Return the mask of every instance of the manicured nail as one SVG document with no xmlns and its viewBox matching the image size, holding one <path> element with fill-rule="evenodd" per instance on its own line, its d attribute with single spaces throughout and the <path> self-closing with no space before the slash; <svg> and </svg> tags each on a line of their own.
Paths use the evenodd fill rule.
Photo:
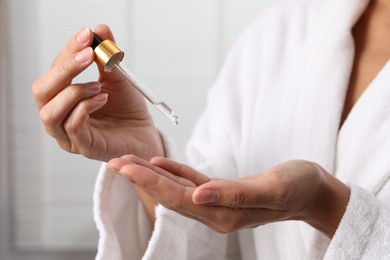
<svg viewBox="0 0 390 260">
<path fill-rule="evenodd" d="M 92 48 L 89 47 L 76 54 L 75 59 L 76 61 L 80 63 L 84 63 L 84 62 L 88 61 L 92 54 Z"/>
<path fill-rule="evenodd" d="M 193 201 L 196 204 L 212 204 L 217 202 L 217 194 L 214 190 L 210 190 L 207 189 L 203 190 L 202 190 L 197 193 Z"/>
<path fill-rule="evenodd" d="M 91 32 L 89 28 L 85 28 L 81 29 L 77 34 L 76 37 L 76 41 L 81 44 L 82 44 L 88 41 L 89 37 Z"/>
</svg>

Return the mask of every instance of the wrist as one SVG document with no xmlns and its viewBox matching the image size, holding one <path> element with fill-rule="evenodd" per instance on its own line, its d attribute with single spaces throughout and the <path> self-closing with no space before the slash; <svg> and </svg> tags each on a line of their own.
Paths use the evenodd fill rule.
<svg viewBox="0 0 390 260">
<path fill-rule="evenodd" d="M 312 226 L 318 230 L 322 232 L 330 238 L 332 238 L 337 229 L 340 222 L 344 214 L 349 200 L 350 192 L 350 188 L 333 176 L 323 170 L 324 174 L 324 180 L 323 184 L 319 190 L 317 195 L 314 200 L 312 205 L 308 211 L 305 217 L 304 221 Z"/>
<path fill-rule="evenodd" d="M 127 131 L 122 135 L 125 137 L 120 139 L 116 142 L 112 142 L 110 151 L 114 151 L 105 154 L 103 161 L 108 161 L 114 158 L 118 158 L 123 156 L 127 154 L 132 154 L 137 156 L 143 159 L 148 161 L 152 158 L 156 156 L 164 156 L 165 152 L 163 142 L 159 132 L 154 126 L 150 126 L 146 127 L 142 127 L 134 128 L 129 131 Z"/>
<path fill-rule="evenodd" d="M 148 161 L 152 158 L 158 156 L 165 157 L 166 153 L 162 136 L 157 128 L 154 127 L 148 130 L 151 132 L 147 135 L 145 140 L 141 141 L 141 147 L 140 151 L 142 151 L 138 156 Z"/>
</svg>

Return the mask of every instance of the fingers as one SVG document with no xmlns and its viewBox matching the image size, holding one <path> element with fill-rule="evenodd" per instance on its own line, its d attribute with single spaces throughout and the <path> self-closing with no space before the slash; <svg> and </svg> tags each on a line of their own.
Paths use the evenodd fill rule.
<svg viewBox="0 0 390 260">
<path fill-rule="evenodd" d="M 133 155 L 127 155 L 120 158 L 114 159 L 108 162 L 108 166 L 116 170 L 120 169 L 120 174 L 122 175 L 128 180 L 134 183 L 160 203 L 165 207 L 173 210 L 185 216 L 198 221 L 210 227 L 218 232 L 224 232 L 212 221 L 207 217 L 212 210 L 205 206 L 193 204 L 191 198 L 195 185 L 191 186 L 191 187 L 183 185 L 170 179 L 159 172 L 159 168 L 149 164 L 148 162 Z M 134 163 L 129 163 L 130 160 Z M 214 220 L 215 216 L 212 217 Z"/>
<path fill-rule="evenodd" d="M 67 44 L 56 57 L 52 64 L 52 67 L 57 66 L 57 64 L 61 62 L 64 58 L 68 56 L 79 52 L 86 48 L 91 46 L 93 39 L 93 33 L 90 28 L 82 28 L 71 38 Z M 115 42 L 114 37 L 109 27 L 104 24 L 100 24 L 94 29 L 94 33 L 98 35 L 102 39 L 109 39 Z"/>
<path fill-rule="evenodd" d="M 63 89 L 69 86 L 74 78 L 89 66 L 91 65 L 94 59 L 93 49 L 90 47 L 93 39 L 93 32 L 88 28 L 83 28 L 73 36 L 57 56 L 53 62 L 50 70 L 45 74 L 33 83 L 32 91 L 38 107 L 40 109 Z M 114 40 L 113 36 L 107 25 L 100 25 L 95 28 L 97 34 L 104 39 L 109 39 Z"/>
<path fill-rule="evenodd" d="M 132 172 L 128 172 L 126 166 L 132 164 L 137 164 L 144 167 L 149 169 L 166 178 L 176 183 L 189 187 L 197 187 L 192 181 L 173 174 L 165 170 L 155 166 L 144 160 L 134 155 L 125 155 L 120 158 L 109 160 L 109 166 L 119 172 L 126 177 L 131 181 Z M 129 169 L 132 170 L 132 168 Z"/>
<path fill-rule="evenodd" d="M 62 91 L 45 105 L 42 108 L 40 112 L 40 116 L 44 124 L 46 132 L 50 135 L 54 137 L 60 132 L 64 132 L 63 123 L 80 100 L 87 99 L 100 93 L 101 87 L 100 83 L 96 82 L 89 82 L 91 83 L 79 84 L 75 84 L 70 86 Z"/>
<path fill-rule="evenodd" d="M 70 152 L 80 152 L 79 150 L 71 146 L 71 139 L 82 140 L 81 142 L 77 142 L 79 148 L 80 146 L 91 140 L 85 138 L 84 134 L 81 138 L 76 135 L 86 128 L 87 122 L 89 115 L 104 105 L 107 100 L 107 94 L 99 93 L 101 89 L 100 83 L 96 82 L 90 82 L 83 84 L 74 84 L 63 90 L 45 105 L 40 111 L 40 116 L 46 131 L 49 135 L 55 138 L 60 147 Z"/>
<path fill-rule="evenodd" d="M 38 108 L 40 109 L 48 102 L 52 99 L 61 91 L 66 87 L 70 85 L 74 77 L 75 77 L 89 66 L 93 61 L 93 55 L 92 48 L 88 47 L 80 52 L 73 55 L 67 57 L 55 66 L 50 69 L 49 71 L 36 81 L 34 83 L 32 89 L 34 98 L 35 98 Z"/>
<path fill-rule="evenodd" d="M 196 204 L 210 204 L 223 206 L 230 207 L 241 207 L 248 204 L 248 200 L 249 194 L 246 185 L 237 181 L 236 181 L 214 179 L 204 185 L 202 185 L 195 190 L 193 196 L 193 202 Z"/>
<path fill-rule="evenodd" d="M 200 186 L 194 191 L 193 198 L 193 202 L 196 204 L 203 204 L 216 205 L 234 208 L 261 208 L 280 209 L 279 205 L 280 205 L 285 195 L 285 190 L 278 186 L 272 185 L 268 180 L 259 178 L 260 179 L 253 178 L 242 180 L 230 180 L 214 179 Z"/>
<path fill-rule="evenodd" d="M 95 123 L 88 124 L 88 121 L 91 114 L 99 109 L 107 103 L 108 97 L 107 93 L 101 93 L 91 98 L 86 99 L 78 103 L 64 123 L 63 126 L 66 133 L 70 141 L 69 145 L 77 144 L 77 150 L 72 149 L 72 147 L 64 146 L 60 144 L 62 148 L 68 151 L 80 153 L 88 158 L 93 158 L 93 156 L 100 152 L 104 152 L 106 149 L 106 147 L 99 148 L 99 150 L 94 149 L 93 145 L 96 145 L 97 140 L 102 140 L 99 135 L 101 135 L 101 132 L 92 126 Z M 57 136 L 58 143 L 60 139 Z"/>
<path fill-rule="evenodd" d="M 156 157 L 151 159 L 150 163 L 176 175 L 192 181 L 194 184 L 198 186 L 207 182 L 210 180 L 207 176 L 199 172 L 188 166 L 163 157 Z"/>
<path fill-rule="evenodd" d="M 160 173 L 164 170 L 132 155 L 127 155 L 120 158 L 114 159 L 109 162 L 109 166 L 115 169 L 120 169 L 120 174 L 138 186 L 160 203 L 167 208 L 200 222 L 221 233 L 229 233 L 244 228 L 252 227 L 282 219 L 284 215 L 279 211 L 260 208 L 246 208 L 226 207 L 218 205 L 200 205 L 192 202 L 197 188 L 183 185 Z M 158 164 L 167 168 L 175 169 L 179 172 L 187 172 L 179 170 L 184 166 L 162 158 L 155 158 L 152 163 Z M 209 186 L 215 188 L 221 185 L 225 185 L 228 183 L 223 183 L 219 181 L 213 183 L 214 179 Z M 227 188 L 232 187 L 232 183 L 229 183 Z M 209 183 L 203 184 L 208 185 Z"/>
<path fill-rule="evenodd" d="M 90 47 L 93 39 L 92 30 L 86 27 L 81 29 L 75 34 L 72 37 L 65 46 L 58 54 L 52 63 L 52 67 L 54 67 L 58 65 L 64 58 L 79 52 L 88 47 Z"/>
<path fill-rule="evenodd" d="M 89 138 L 85 140 L 88 119 L 90 114 L 103 106 L 107 101 L 107 94 L 100 93 L 101 89 L 100 83 L 93 82 L 82 84 L 72 84 L 73 79 L 84 70 L 93 62 L 94 56 L 91 46 L 93 35 L 89 28 L 83 28 L 74 35 L 53 61 L 51 69 L 33 83 L 32 92 L 40 112 L 41 119 L 48 134 L 55 138 L 61 147 L 70 152 L 79 152 L 79 148 L 91 145 L 91 133 L 89 133 Z M 100 33 L 113 37 L 107 26 L 100 26 Z M 81 140 L 76 147 L 70 140 L 75 139 Z"/>
<path fill-rule="evenodd" d="M 131 160 L 135 163 L 124 163 L 125 158 L 122 157 L 121 160 L 112 160 L 108 163 L 110 167 L 115 167 L 120 166 L 120 174 L 130 181 L 134 183 L 165 206 L 169 208 L 179 208 L 185 201 L 189 202 L 191 199 L 192 190 L 194 189 L 194 185 L 190 187 L 178 183 L 166 177 L 159 172 L 158 173 L 151 168 L 158 170 L 158 168 L 147 164 L 147 162 L 132 155 Z"/>
</svg>

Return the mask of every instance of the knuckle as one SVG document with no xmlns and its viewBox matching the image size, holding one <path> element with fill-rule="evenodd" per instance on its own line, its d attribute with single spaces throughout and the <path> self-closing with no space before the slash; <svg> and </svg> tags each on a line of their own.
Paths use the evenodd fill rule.
<svg viewBox="0 0 390 260">
<path fill-rule="evenodd" d="M 281 206 L 286 205 L 288 201 L 288 196 L 287 189 L 283 187 L 280 187 L 276 189 L 274 199 L 275 204 Z"/>
<path fill-rule="evenodd" d="M 57 72 L 60 76 L 61 75 L 70 73 L 71 69 L 71 67 L 69 63 L 67 62 L 61 62 L 56 65 Z"/>
<path fill-rule="evenodd" d="M 40 115 L 41 121 L 42 121 L 46 128 L 51 129 L 57 122 L 57 121 L 54 115 L 44 107 L 40 110 Z"/>
<path fill-rule="evenodd" d="M 274 171 L 272 176 L 272 180 L 275 184 L 274 186 L 273 184 L 274 202 L 275 204 L 280 206 L 284 205 L 288 202 L 289 194 L 289 189 L 285 179 L 285 173 L 284 173 L 280 171 Z"/>
<path fill-rule="evenodd" d="M 277 168 L 276 168 L 269 171 L 264 174 L 269 176 L 266 177 L 269 177 L 272 182 L 277 183 L 282 182 L 285 178 L 285 173 L 281 170 Z"/>
<path fill-rule="evenodd" d="M 75 122 L 73 122 L 75 121 L 70 119 L 66 121 L 63 125 L 63 126 L 65 130 L 68 134 L 76 134 L 79 128 Z"/>
<path fill-rule="evenodd" d="M 228 202 L 228 206 L 233 207 L 239 207 L 245 204 L 246 200 L 246 196 L 245 195 L 240 189 L 236 188 L 232 191 L 230 198 L 230 199 Z"/>
<path fill-rule="evenodd" d="M 68 134 L 69 135 L 78 135 L 83 131 L 82 122 L 87 121 L 89 117 L 89 115 L 87 112 L 86 103 L 84 102 L 80 102 L 71 112 L 68 117 L 64 122 L 63 127 Z"/>
<path fill-rule="evenodd" d="M 73 97 L 78 96 L 81 91 L 80 92 L 80 88 L 76 87 L 78 86 L 73 85 L 69 86 L 67 89 L 66 87 L 67 94 L 71 97 Z"/>
<path fill-rule="evenodd" d="M 67 97 L 68 100 L 72 100 L 77 101 L 75 100 L 80 100 L 83 98 L 87 97 L 87 88 L 83 88 L 82 86 L 78 85 L 71 85 L 67 87 L 64 92 Z"/>
</svg>

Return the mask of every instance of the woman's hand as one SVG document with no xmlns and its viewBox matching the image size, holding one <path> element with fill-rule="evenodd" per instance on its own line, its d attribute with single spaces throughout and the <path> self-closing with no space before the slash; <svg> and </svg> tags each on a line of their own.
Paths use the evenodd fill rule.
<svg viewBox="0 0 390 260">
<path fill-rule="evenodd" d="M 305 161 L 289 161 L 273 167 L 265 172 L 251 176 L 234 180 L 210 179 L 188 166 L 163 158 L 153 158 L 150 163 L 144 161 L 140 163 L 139 158 L 132 156 L 127 156 L 111 160 L 108 164 L 130 181 L 134 183 L 166 207 L 174 210 L 183 215 L 201 222 L 218 232 L 233 232 L 245 228 L 251 228 L 269 223 L 286 220 L 303 220 L 332 238 L 344 213 L 349 197 L 349 188 L 335 178 L 318 165 Z"/>
<path fill-rule="evenodd" d="M 92 33 L 88 28 L 84 28 L 74 35 L 65 47 L 58 55 L 54 61 L 50 70 L 34 82 L 32 90 L 36 103 L 40 111 L 40 115 L 47 133 L 53 137 L 64 150 L 74 153 L 78 153 L 90 158 L 106 161 L 111 158 L 129 153 L 133 153 L 149 160 L 153 156 L 164 154 L 159 134 L 155 128 L 143 98 L 118 71 L 106 73 L 99 68 L 100 78 L 96 81 L 85 83 L 73 83 L 74 78 L 93 63 L 94 55 L 91 45 L 93 37 Z M 109 28 L 104 25 L 99 25 L 94 32 L 103 39 L 110 39 L 114 41 L 113 36 Z"/>
</svg>

